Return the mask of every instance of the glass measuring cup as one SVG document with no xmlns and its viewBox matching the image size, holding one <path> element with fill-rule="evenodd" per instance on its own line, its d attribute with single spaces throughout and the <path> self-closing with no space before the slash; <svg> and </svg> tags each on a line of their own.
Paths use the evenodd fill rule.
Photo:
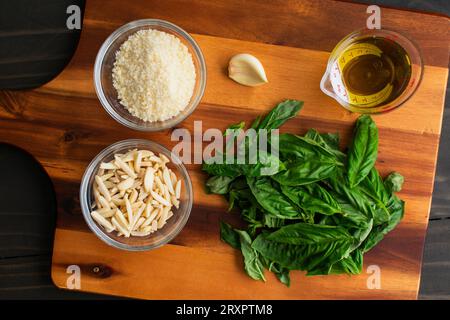
<svg viewBox="0 0 450 320">
<path fill-rule="evenodd" d="M 419 49 L 406 37 L 394 31 L 383 29 L 377 30 L 364 29 L 355 31 L 347 36 L 339 42 L 331 53 L 328 62 L 326 71 L 321 80 L 320 87 L 323 92 L 337 101 L 345 108 L 353 112 L 364 113 L 379 113 L 388 111 L 397 108 L 409 99 L 413 94 L 419 85 L 423 74 L 423 65 L 421 55 Z M 408 61 L 410 66 L 410 72 L 409 79 L 400 92 L 394 95 L 388 86 L 387 86 L 375 94 L 366 95 L 356 94 L 350 90 L 344 79 L 343 72 L 346 60 L 352 59 L 358 56 L 358 54 L 381 54 L 379 49 L 375 46 L 370 45 L 362 46 L 360 44 L 367 40 L 380 38 L 386 41 L 391 41 L 401 47 L 406 53 L 406 61 Z"/>
</svg>

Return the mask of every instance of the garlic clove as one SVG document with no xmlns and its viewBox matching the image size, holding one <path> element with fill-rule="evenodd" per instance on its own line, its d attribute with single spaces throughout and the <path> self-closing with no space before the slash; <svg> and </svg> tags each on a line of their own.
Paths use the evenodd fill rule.
<svg viewBox="0 0 450 320">
<path fill-rule="evenodd" d="M 248 54 L 244 53 L 242 54 L 238 54 L 234 56 L 230 59 L 228 70 L 230 78 L 239 83 L 243 85 L 250 86 L 256 86 L 261 85 L 268 82 L 263 66 L 259 60 L 255 56 Z"/>
</svg>

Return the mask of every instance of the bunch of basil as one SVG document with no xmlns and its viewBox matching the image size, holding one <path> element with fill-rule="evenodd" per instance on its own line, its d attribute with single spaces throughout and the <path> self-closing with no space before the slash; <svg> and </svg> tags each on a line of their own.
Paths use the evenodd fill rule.
<svg viewBox="0 0 450 320">
<path fill-rule="evenodd" d="M 221 239 L 242 252 L 246 272 L 253 279 L 265 281 L 264 268 L 272 271 L 283 284 L 290 285 L 289 270 L 305 270 L 307 275 L 346 274 L 359 274 L 362 269 L 364 254 L 380 242 L 386 234 L 395 228 L 404 215 L 404 202 L 393 193 L 401 190 L 404 178 L 398 173 L 392 173 L 383 180 L 374 166 L 378 150 L 378 129 L 369 115 L 363 115 L 357 120 L 352 142 L 346 154 L 339 150 L 339 134 L 322 134 L 311 128 L 304 136 L 285 133 L 279 135 L 279 157 L 264 153 L 264 160 L 251 164 L 225 163 L 221 164 L 210 161 L 203 164 L 203 168 L 210 176 L 206 183 L 207 192 L 225 195 L 231 208 L 239 207 L 242 219 L 248 224 L 246 230 L 238 230 L 225 223 L 221 222 Z M 279 104 L 264 118 L 259 117 L 252 123 L 251 128 L 269 130 L 278 128 L 285 122 L 296 115 L 303 105 L 302 101 L 288 100 Z M 278 162 L 277 171 L 260 170 L 274 161 Z M 238 148 L 248 148 L 251 142 L 243 138 L 238 144 Z M 228 131 L 245 128 L 244 122 L 230 126 Z"/>
</svg>

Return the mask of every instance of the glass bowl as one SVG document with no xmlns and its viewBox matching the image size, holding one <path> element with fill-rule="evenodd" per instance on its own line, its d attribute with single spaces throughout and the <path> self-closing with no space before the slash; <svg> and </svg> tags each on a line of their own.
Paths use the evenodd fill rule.
<svg viewBox="0 0 450 320">
<path fill-rule="evenodd" d="M 154 19 L 143 19 L 128 23 L 119 28 L 110 35 L 105 41 L 101 47 L 97 55 L 94 68 L 94 83 L 96 92 L 101 104 L 110 115 L 117 121 L 123 125 L 136 130 L 145 131 L 158 131 L 173 127 L 185 119 L 193 112 L 200 102 L 203 96 L 206 85 L 206 66 L 203 55 L 198 45 L 192 37 L 185 31 L 179 27 L 167 21 Z M 174 35 L 186 46 L 191 54 L 195 68 L 196 74 L 196 81 L 192 97 L 188 105 L 185 109 L 172 118 L 163 121 L 151 122 L 144 121 L 134 116 L 119 102 L 116 89 L 113 86 L 112 73 L 116 53 L 129 36 L 142 29 L 154 29 Z"/>
<path fill-rule="evenodd" d="M 168 150 L 159 144 L 147 140 L 139 139 L 130 139 L 117 142 L 109 146 L 100 152 L 91 162 L 88 166 L 81 180 L 80 193 L 80 204 L 84 218 L 92 231 L 102 240 L 109 245 L 121 249 L 131 251 L 141 251 L 153 249 L 161 246 L 171 241 L 182 229 L 185 225 L 189 217 L 193 202 L 193 193 L 191 181 L 187 171 L 181 160 Z M 91 216 L 90 212 L 94 201 L 93 192 L 93 185 L 96 173 L 98 172 L 101 162 L 109 161 L 114 158 L 114 154 L 126 152 L 131 149 L 144 149 L 163 154 L 172 160 L 167 165 L 177 176 L 182 182 L 180 201 L 180 205 L 178 209 L 173 207 L 173 216 L 167 222 L 163 228 L 145 237 L 137 237 L 131 236 L 128 238 L 118 236 L 115 231 L 109 233 L 96 223 Z"/>
<path fill-rule="evenodd" d="M 333 98 L 345 108 L 350 111 L 360 113 L 367 113 L 372 114 L 381 113 L 393 110 L 402 105 L 411 98 L 417 89 L 421 81 L 423 74 L 423 63 L 421 53 L 419 48 L 414 42 L 398 32 L 392 30 L 382 29 L 361 29 L 353 32 L 340 41 L 333 50 L 330 55 L 325 73 L 322 78 L 320 85 L 321 90 L 326 94 Z M 344 84 L 339 66 L 338 60 L 348 47 L 354 43 L 361 40 L 373 38 L 374 37 L 382 38 L 395 43 L 403 48 L 407 54 L 407 58 L 410 64 L 411 68 L 409 81 L 401 93 L 393 99 L 389 99 L 373 106 L 353 103 L 351 98 L 347 91 Z M 371 97 L 378 97 L 374 93 Z"/>
</svg>

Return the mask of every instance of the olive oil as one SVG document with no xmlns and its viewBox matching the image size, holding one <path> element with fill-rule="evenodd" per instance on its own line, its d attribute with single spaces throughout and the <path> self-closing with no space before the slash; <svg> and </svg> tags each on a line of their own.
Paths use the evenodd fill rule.
<svg viewBox="0 0 450 320">
<path fill-rule="evenodd" d="M 349 103 L 363 107 L 374 107 L 386 104 L 398 97 L 406 88 L 411 77 L 411 64 L 407 52 L 397 43 L 389 39 L 381 37 L 369 37 L 360 39 L 354 42 L 347 48 L 343 51 L 338 60 L 338 64 L 342 79 L 342 83 L 348 96 Z"/>
</svg>

